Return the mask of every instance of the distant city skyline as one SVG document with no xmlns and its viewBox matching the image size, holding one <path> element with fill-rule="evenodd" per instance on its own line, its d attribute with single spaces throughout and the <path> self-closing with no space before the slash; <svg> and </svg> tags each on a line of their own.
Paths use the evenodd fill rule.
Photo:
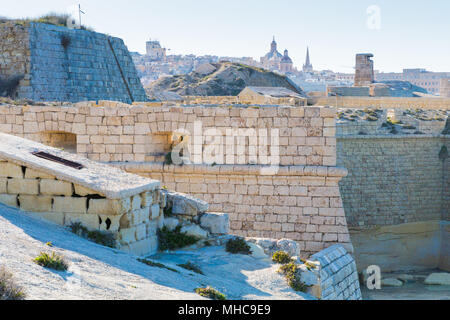
<svg viewBox="0 0 450 320">
<path fill-rule="evenodd" d="M 163 46 L 169 49 L 168 54 L 185 54 L 247 57 L 252 57 L 256 60 L 268 52 L 274 35 L 280 51 L 288 50 L 296 68 L 301 69 L 306 60 L 306 49 L 309 45 L 311 62 L 317 70 L 330 69 L 337 72 L 353 73 L 355 53 L 369 52 L 374 54 L 375 69 L 384 72 L 399 72 L 407 68 L 422 68 L 432 71 L 450 71 L 450 43 L 447 39 L 450 28 L 450 20 L 446 17 L 450 11 L 450 2 L 446 0 L 437 0 L 425 2 L 416 0 L 376 1 L 359 1 L 345 0 L 337 2 L 329 0 L 315 1 L 282 0 L 278 1 L 230 0 L 225 3 L 212 0 L 179 0 L 155 1 L 133 0 L 126 2 L 115 0 L 78 1 L 68 0 L 39 0 L 20 0 L 3 5 L 0 15 L 13 18 L 34 17 L 50 12 L 61 12 L 74 11 L 79 2 L 86 13 L 82 18 L 84 23 L 97 31 L 122 38 L 130 51 L 145 52 L 145 42 L 151 38 L 159 40 Z"/>
</svg>

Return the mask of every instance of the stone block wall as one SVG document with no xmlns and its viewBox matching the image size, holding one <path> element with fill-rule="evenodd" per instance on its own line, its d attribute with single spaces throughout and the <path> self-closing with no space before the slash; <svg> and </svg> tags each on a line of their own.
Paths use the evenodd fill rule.
<svg viewBox="0 0 450 320">
<path fill-rule="evenodd" d="M 241 236 L 280 239 L 286 238 L 298 241 L 302 256 L 306 257 L 336 243 L 340 243 L 352 250 L 338 185 L 339 180 L 346 174 L 344 169 L 319 166 L 298 166 L 282 167 L 275 176 L 260 176 L 260 166 L 235 166 L 219 165 L 215 166 L 199 165 L 170 166 L 159 164 L 124 164 L 119 166 L 129 172 L 162 181 L 167 188 L 190 194 L 209 203 L 210 210 L 217 212 L 228 212 L 230 217 L 230 229 L 232 233 Z"/>
<path fill-rule="evenodd" d="M 253 106 L 179 106 L 129 105 L 108 101 L 99 101 L 99 103 L 81 102 L 74 105 L 52 106 L 0 106 L 0 131 L 36 141 L 46 142 L 49 134 L 61 133 L 76 135 L 76 153 L 96 161 L 111 163 L 141 175 L 158 179 L 170 189 L 191 194 L 211 204 L 211 210 L 230 214 L 231 232 L 241 235 L 296 239 L 300 244 L 303 254 L 307 256 L 335 243 L 342 243 L 352 250 L 337 182 L 346 174 L 346 170 L 336 167 L 335 109 L 323 107 Z M 228 157 L 211 165 L 203 164 L 172 166 L 151 162 L 159 160 L 154 154 L 164 155 L 170 147 L 168 138 L 181 128 L 188 131 L 186 142 L 200 141 L 201 148 L 189 147 L 190 160 L 196 160 L 210 143 L 205 132 L 210 129 L 220 130 L 217 136 L 222 135 L 222 144 L 226 145 L 225 136 L 227 129 L 237 130 L 243 149 L 226 150 Z M 269 138 L 265 151 L 268 157 L 279 151 L 279 170 L 273 175 L 262 174 L 267 164 L 263 157 L 250 158 L 250 150 L 256 146 L 245 134 L 249 128 L 255 132 L 265 131 Z M 269 140 L 273 131 L 279 130 L 273 143 Z M 202 132 L 197 134 L 195 123 L 200 123 Z"/>
<path fill-rule="evenodd" d="M 112 233 L 120 250 L 140 255 L 155 252 L 158 245 L 156 231 L 163 222 L 163 209 L 160 204 L 160 192 L 158 188 L 129 197 L 118 199 L 109 199 L 95 191 L 74 183 L 58 179 L 54 176 L 31 168 L 0 159 L 0 202 L 31 213 L 31 215 L 66 227 L 74 223 L 79 222 L 90 230 L 98 230 Z"/>
<path fill-rule="evenodd" d="M 437 110 L 445 110 L 450 108 L 450 98 L 408 98 L 386 97 L 344 97 L 341 96 L 337 97 L 316 97 L 309 99 L 308 103 L 319 106 L 336 106 L 339 108 L 361 108 L 372 107 L 384 109 L 414 109 Z"/>
<path fill-rule="evenodd" d="M 358 274 L 355 261 L 352 256 L 341 246 L 335 245 L 324 250 L 312 256 L 311 260 L 320 262 L 320 277 L 321 299 L 324 300 L 362 300 L 362 297 L 359 283 Z"/>
<path fill-rule="evenodd" d="M 392 225 L 404 223 L 435 220 L 441 220 L 447 207 L 444 200 L 448 197 L 448 174 L 444 176 L 449 167 L 448 158 L 444 162 L 439 159 L 439 154 L 443 146 L 450 147 L 448 138 L 444 136 L 392 136 L 352 136 L 338 137 L 337 149 L 338 165 L 347 168 L 349 173 L 340 183 L 341 192 L 347 217 L 348 224 L 353 227 Z"/>
<path fill-rule="evenodd" d="M 339 184 L 356 258 L 358 269 L 362 270 L 370 265 L 379 265 L 383 272 L 442 268 L 448 270 L 448 260 L 449 252 L 446 245 L 449 241 L 448 232 L 445 227 L 449 220 L 450 183 L 449 172 L 449 158 L 444 159 L 442 150 L 450 147 L 448 135 L 423 135 L 353 136 L 349 135 L 337 137 L 337 147 L 338 165 L 347 167 L 349 173 Z"/>
<path fill-rule="evenodd" d="M 94 32 L 74 29 L 38 23 L 24 23 L 8 22 L 0 25 L 0 75 L 9 75 L 24 74 L 25 78 L 20 84 L 18 98 L 26 98 L 36 101 L 69 101 L 73 102 L 89 100 L 109 99 L 130 103 L 134 101 L 147 101 L 146 95 L 136 71 L 130 55 L 125 45 L 121 39 Z M 67 44 L 63 46 L 63 39 Z"/>
</svg>

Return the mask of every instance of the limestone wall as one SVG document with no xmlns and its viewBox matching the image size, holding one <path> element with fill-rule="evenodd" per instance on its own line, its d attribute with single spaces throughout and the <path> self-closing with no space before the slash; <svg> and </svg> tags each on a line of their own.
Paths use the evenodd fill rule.
<svg viewBox="0 0 450 320">
<path fill-rule="evenodd" d="M 381 97 L 317 97 L 309 99 L 310 104 L 321 106 L 325 105 L 349 108 L 353 107 L 358 108 L 372 107 L 386 109 L 394 109 L 398 108 L 403 109 L 428 109 L 437 110 L 450 108 L 450 98 L 403 98 Z"/>
<path fill-rule="evenodd" d="M 12 75 L 19 74 L 27 75 L 19 88 L 19 98 L 26 98 L 36 101 L 73 101 L 108 99 L 131 103 L 133 101 L 147 101 L 146 95 L 138 77 L 131 57 L 125 45 L 121 39 L 93 32 L 37 23 L 22 23 L 8 22 L 0 25 L 0 74 Z"/>
<path fill-rule="evenodd" d="M 7 79 L 17 76 L 23 76 L 20 86 L 19 95 L 23 95 L 27 93 L 27 89 L 26 88 L 30 86 L 31 57 L 29 35 L 26 26 L 21 25 L 11 22 L 0 24 L 0 78 Z"/>
<path fill-rule="evenodd" d="M 392 135 L 390 136 L 338 136 L 337 143 L 338 165 L 348 168 L 349 174 L 340 181 L 341 193 L 359 270 L 374 264 L 380 266 L 384 272 L 388 271 L 448 268 L 448 233 L 441 223 L 448 220 L 448 210 L 450 195 L 448 170 L 449 166 L 449 158 L 443 159 L 441 150 L 450 145 L 448 136 L 438 135 L 406 135 L 400 136 Z"/>
<path fill-rule="evenodd" d="M 335 245 L 324 250 L 312 256 L 311 259 L 320 262 L 320 277 L 321 299 L 324 300 L 362 300 L 361 292 L 358 278 L 358 274 L 355 261 L 351 255 L 341 246 Z"/>
<path fill-rule="evenodd" d="M 285 238 L 298 241 L 302 254 L 307 256 L 333 244 L 340 243 L 351 250 L 350 239 L 348 234 L 347 225 L 338 186 L 338 182 L 345 173 L 345 170 L 320 166 L 315 167 L 297 166 L 281 168 L 277 174 L 272 176 L 260 176 L 260 166 L 233 166 L 225 165 L 209 166 L 205 165 L 195 166 L 185 165 L 181 167 L 158 164 L 125 164 L 120 166 L 127 171 L 162 181 L 167 188 L 190 194 L 209 203 L 211 211 L 230 213 L 230 228 L 233 234 L 244 236 L 280 239 Z"/>
<path fill-rule="evenodd" d="M 446 208 L 445 199 L 449 196 L 446 187 L 448 183 L 448 175 L 444 178 L 445 168 L 448 168 L 448 157 L 445 163 L 439 158 L 439 154 L 444 144 L 449 148 L 449 139 L 442 136 L 398 136 L 392 135 L 387 137 L 377 136 L 354 136 L 338 137 L 337 149 L 338 165 L 348 168 L 349 174 L 341 181 L 340 186 L 348 223 L 351 227 L 377 226 L 434 220 L 440 220 Z"/>
<path fill-rule="evenodd" d="M 114 163 L 130 171 L 159 179 L 170 189 L 191 194 L 210 203 L 212 211 L 230 213 L 231 231 L 236 234 L 276 238 L 288 238 L 298 240 L 305 256 L 336 243 L 341 243 L 351 249 L 338 183 L 346 173 L 346 169 L 336 168 L 335 109 L 322 107 L 228 106 L 170 106 L 129 105 L 101 100 L 98 104 L 88 102 L 61 106 L 16 106 L 0 105 L 0 131 L 24 137 L 32 140 L 46 142 L 49 135 L 66 133 L 76 136 L 76 152 L 93 160 Z M 223 146 L 227 155 L 211 164 L 172 166 L 154 162 L 164 160 L 173 134 L 180 129 L 188 130 L 185 141 L 189 147 L 189 157 L 192 162 L 201 157 L 206 146 Z M 247 134 L 249 129 L 258 134 L 259 143 L 265 139 L 260 130 L 268 136 L 268 145 L 262 144 L 262 153 L 271 157 L 252 156 L 257 146 Z M 225 137 L 227 130 L 235 130 L 237 137 L 233 148 L 227 148 Z M 277 169 L 276 173 L 267 175 L 264 171 L 271 163 Z M 221 138 L 214 143 L 207 139 L 212 135 Z M 200 149 L 188 144 L 200 140 Z M 201 123 L 201 132 L 196 131 L 195 123 Z M 210 129 L 219 130 L 214 133 L 204 134 Z"/>
<path fill-rule="evenodd" d="M 32 216 L 50 221 L 63 226 L 68 226 L 74 223 L 79 222 L 90 230 L 98 230 L 113 233 L 119 249 L 136 254 L 142 254 L 155 252 L 158 245 L 156 231 L 163 222 L 163 213 L 160 204 L 160 192 L 157 187 L 153 190 L 119 199 L 109 199 L 95 191 L 74 183 L 59 179 L 52 175 L 29 167 L 18 165 L 10 161 L 0 160 L 0 202 L 20 209 L 27 212 L 31 212 Z"/>
</svg>

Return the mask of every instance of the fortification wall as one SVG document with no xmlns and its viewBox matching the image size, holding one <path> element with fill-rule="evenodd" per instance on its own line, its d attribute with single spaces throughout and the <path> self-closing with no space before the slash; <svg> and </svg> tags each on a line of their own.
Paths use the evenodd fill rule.
<svg viewBox="0 0 450 320">
<path fill-rule="evenodd" d="M 161 179 L 163 184 L 176 191 L 190 193 L 199 198 L 211 203 L 211 210 L 230 213 L 231 232 L 243 235 L 283 238 L 298 240 L 305 256 L 339 242 L 352 251 L 337 181 L 346 175 L 346 170 L 336 167 L 335 110 L 331 108 L 313 107 L 284 107 L 262 106 L 237 107 L 211 106 L 150 107 L 102 101 L 98 105 L 89 102 L 66 106 L 0 106 L 0 131 L 43 142 L 66 143 L 64 148 L 75 150 L 80 155 L 102 162 L 114 162 L 130 171 Z M 180 129 L 188 130 L 184 141 L 188 144 L 200 139 L 200 147 L 190 147 L 189 158 L 195 163 L 207 147 L 224 147 L 226 157 L 216 158 L 215 163 L 207 165 L 201 161 L 199 165 L 171 166 L 153 163 L 165 158 L 168 150 L 172 150 L 173 134 Z M 226 130 L 232 130 L 243 148 L 227 146 Z M 249 131 L 257 134 L 258 140 L 253 140 Z M 270 164 L 277 169 L 273 172 L 267 170 Z M 255 148 L 260 151 L 255 158 Z M 230 144 L 235 145 L 233 138 Z"/>
<path fill-rule="evenodd" d="M 359 108 L 372 107 L 384 109 L 428 109 L 437 110 L 450 108 L 450 98 L 403 98 L 381 97 L 316 97 L 308 100 L 309 104 L 320 106 L 336 106 L 339 108 Z"/>
<path fill-rule="evenodd" d="M 391 271 L 413 269 L 448 268 L 448 255 L 445 251 L 448 236 L 441 221 L 448 221 L 449 192 L 449 159 L 444 160 L 439 157 L 444 146 L 450 148 L 450 140 L 448 136 L 438 135 L 391 135 L 389 136 L 337 136 L 337 165 L 348 168 L 349 174 L 340 181 L 340 189 L 358 264 L 360 270 L 372 264 L 381 266 L 383 271 Z"/>
<path fill-rule="evenodd" d="M 131 57 L 125 45 L 121 39 L 90 31 L 71 29 L 63 27 L 37 23 L 22 23 L 8 22 L 0 25 L 0 44 L 1 52 L 0 59 L 5 62 L 0 64 L 0 74 L 13 75 L 25 74 L 25 79 L 21 82 L 18 92 L 18 97 L 30 99 L 36 101 L 69 101 L 73 102 L 90 100 L 107 99 L 130 103 L 134 101 L 147 101 L 146 95 L 138 77 Z"/>
</svg>

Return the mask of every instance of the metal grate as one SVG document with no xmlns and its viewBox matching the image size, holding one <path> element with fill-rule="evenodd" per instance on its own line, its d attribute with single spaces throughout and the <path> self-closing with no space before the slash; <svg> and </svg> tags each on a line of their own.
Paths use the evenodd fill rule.
<svg viewBox="0 0 450 320">
<path fill-rule="evenodd" d="M 72 161 L 61 158 L 45 152 L 32 152 L 33 155 L 47 160 L 62 164 L 63 165 L 79 170 L 86 168 L 83 165 Z"/>
</svg>

